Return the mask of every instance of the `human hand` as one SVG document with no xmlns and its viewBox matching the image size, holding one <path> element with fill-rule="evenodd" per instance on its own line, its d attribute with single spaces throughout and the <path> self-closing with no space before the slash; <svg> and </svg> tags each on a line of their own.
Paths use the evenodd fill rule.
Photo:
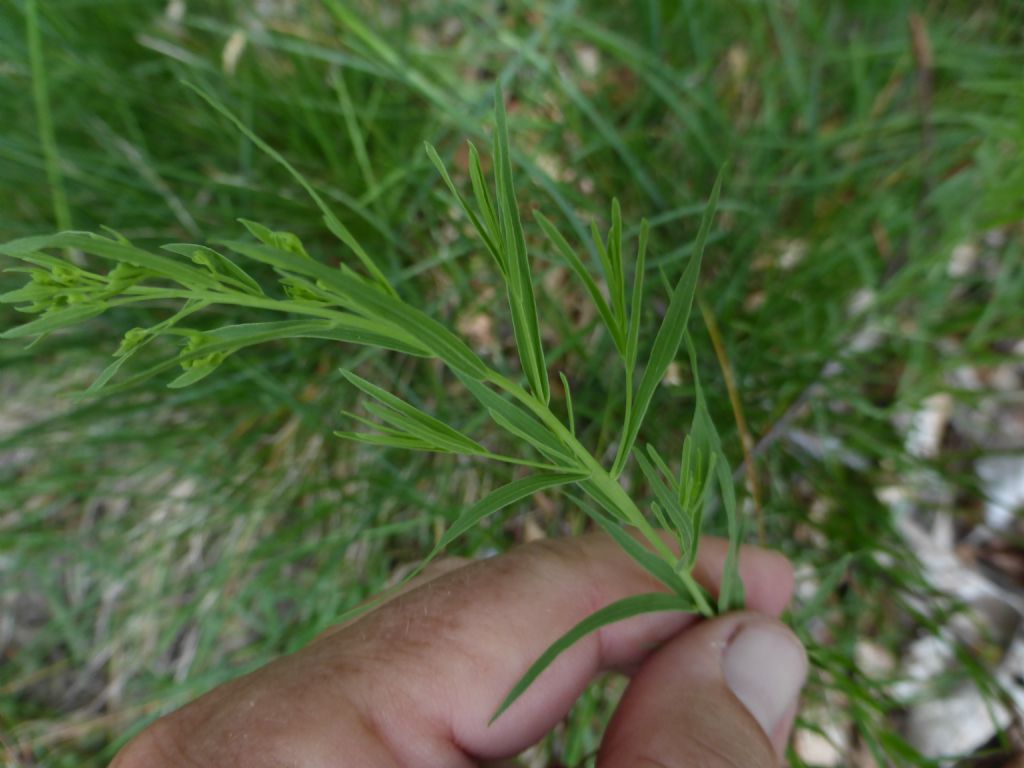
<svg viewBox="0 0 1024 768">
<path fill-rule="evenodd" d="M 354 621 L 324 633 L 304 649 L 221 686 L 150 726 L 118 754 L 110 768 L 331 768 L 345 766 L 376 768 L 463 766 L 515 756 L 557 725 L 597 671 L 615 669 L 631 673 L 631 681 L 605 735 L 597 763 L 603 768 L 777 767 L 789 733 L 806 671 L 806 655 L 793 634 L 776 619 L 792 596 L 793 576 L 790 564 L 780 555 L 750 546 L 743 549 L 739 563 L 750 611 L 707 620 L 681 613 L 647 614 L 605 627 L 566 650 L 496 722 L 487 724 L 504 696 L 548 645 L 589 614 L 629 595 L 664 589 L 603 534 L 537 542 L 492 559 L 442 567 L 385 604 Z M 714 593 L 725 557 L 725 541 L 703 539 L 694 576 Z"/>
</svg>

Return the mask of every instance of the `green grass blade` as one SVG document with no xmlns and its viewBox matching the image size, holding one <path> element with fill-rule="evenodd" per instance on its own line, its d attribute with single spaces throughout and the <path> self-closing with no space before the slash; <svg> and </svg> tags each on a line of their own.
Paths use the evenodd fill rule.
<svg viewBox="0 0 1024 768">
<path fill-rule="evenodd" d="M 614 311 L 616 303 L 614 298 L 616 290 L 616 274 L 606 244 L 601 236 L 595 221 L 591 220 L 589 229 L 594 247 L 598 254 L 603 274 L 608 287 L 609 295 L 611 299 L 613 312 L 617 325 L 621 329 L 621 319 Z"/>
<path fill-rule="evenodd" d="M 374 599 L 366 602 L 342 615 L 339 620 L 347 621 L 375 607 L 406 585 L 417 576 L 449 545 L 491 515 L 540 491 L 579 481 L 585 474 L 568 469 L 566 471 L 532 475 L 515 480 L 494 490 L 462 512 L 453 524 L 448 528 L 428 555 L 396 585 Z M 359 433 L 355 434 L 342 432 L 338 436 L 355 439 L 370 443 L 376 437 Z M 386 439 L 375 444 L 388 446 Z M 394 447 L 406 447 L 395 442 Z"/>
<path fill-rule="evenodd" d="M 654 394 L 666 371 L 675 357 L 686 330 L 698 281 L 703 253 L 718 202 L 724 174 L 724 167 L 716 179 L 701 222 L 692 256 L 672 294 L 666 315 L 657 333 L 651 354 L 641 379 L 632 408 L 626 415 L 622 437 L 612 471 L 614 478 L 621 473 L 632 449 Z"/>
<path fill-rule="evenodd" d="M 807 622 L 822 614 L 828 601 L 834 599 L 836 591 L 840 583 L 846 576 L 849 568 L 855 557 L 855 553 L 847 553 L 834 563 L 830 564 L 820 576 L 820 584 L 812 597 L 801 605 L 799 609 L 792 617 L 792 625 L 796 627 L 806 626 Z"/>
<path fill-rule="evenodd" d="M 184 371 L 177 377 L 167 384 L 167 387 L 171 389 L 180 389 L 199 382 L 215 372 L 223 361 L 223 357 L 213 362 L 207 364 L 194 366 Z"/>
<path fill-rule="evenodd" d="M 435 447 L 407 434 L 400 433 L 389 430 L 381 430 L 380 425 L 373 426 L 380 431 L 375 433 L 337 430 L 332 434 L 339 438 L 376 447 L 391 448 L 416 451 L 435 452 Z M 354 415 L 348 412 L 342 414 L 354 419 Z"/>
<path fill-rule="evenodd" d="M 333 320 L 292 320 L 248 323 L 221 327 L 207 332 L 208 344 L 210 348 L 239 348 L 291 338 L 301 338 L 330 340 L 392 350 L 416 356 L 428 356 L 429 353 L 398 329 L 390 329 L 377 322 L 355 315 L 349 315 L 338 312 Z"/>
<path fill-rule="evenodd" d="M 35 105 L 38 131 L 53 208 L 55 222 L 58 229 L 65 230 L 71 229 L 72 225 L 71 213 L 60 165 L 60 157 L 50 104 L 50 97 L 45 63 L 43 56 L 43 46 L 39 26 L 38 0 L 27 0 L 25 6 L 26 32 L 28 46 L 32 84 L 32 92 Z"/>
<path fill-rule="evenodd" d="M 651 593 L 628 597 L 614 603 L 594 613 L 580 622 L 558 639 L 540 656 L 515 685 L 500 705 L 490 721 L 491 724 L 506 711 L 552 663 L 559 655 L 587 635 L 605 626 L 639 615 L 656 612 L 677 611 L 688 611 L 693 609 L 692 602 L 675 594 Z"/>
</svg>

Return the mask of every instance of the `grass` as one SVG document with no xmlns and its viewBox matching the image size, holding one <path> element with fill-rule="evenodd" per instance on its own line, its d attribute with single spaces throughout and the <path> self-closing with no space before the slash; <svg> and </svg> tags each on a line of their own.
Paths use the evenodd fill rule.
<svg viewBox="0 0 1024 768">
<path fill-rule="evenodd" d="M 75 228 L 113 227 L 141 246 L 239 237 L 238 217 L 296 233 L 315 257 L 333 261 L 340 249 L 298 183 L 179 81 L 186 79 L 213 94 L 306 177 L 409 303 L 454 326 L 477 328 L 469 343 L 503 369 L 517 368 L 513 322 L 490 312 L 502 284 L 421 145 L 430 141 L 464 193 L 472 188 L 465 138 L 484 146 L 494 79 L 506 88 L 519 209 L 541 212 L 591 266 L 602 262 L 589 226 L 608 231 L 611 198 L 618 198 L 627 243 L 641 234 L 630 223 L 650 220 L 641 339 L 653 340 L 667 293 L 689 261 L 706 197 L 723 162 L 731 163 L 697 292 L 719 332 L 721 355 L 696 317 L 691 326 L 707 407 L 733 467 L 741 463 L 745 438 L 759 479 L 764 535 L 826 584 L 793 613 L 817 663 L 808 705 L 842 695 L 861 746 L 893 764 L 917 761 L 898 739 L 902 702 L 849 664 L 858 637 L 871 637 L 896 654 L 921 633 L 937 632 L 954 605 L 929 587 L 875 489 L 899 483 L 925 464 L 949 477 L 970 476 L 971 455 L 930 462 L 908 456 L 895 421 L 948 384 L 955 369 L 1012 361 L 1024 289 L 1021 254 L 1021 12 L 1009 3 L 758 4 L 639 4 L 631 14 L 611 4 L 510 4 L 503 17 L 481 4 L 304 4 L 300 14 L 282 2 L 257 17 L 247 4 L 224 1 L 176 17 L 147 3 L 106 0 L 77 4 L 13 3 L 0 8 L 0 180 L 2 240 L 53 231 L 62 223 L 60 178 Z M 301 644 L 430 550 L 459 512 L 519 475 L 500 466 L 347 444 L 330 436 L 358 400 L 340 370 L 353 370 L 443 420 L 517 450 L 485 427 L 484 415 L 433 365 L 325 342 L 291 339 L 230 356 L 214 374 L 185 389 L 165 389 L 173 374 L 82 402 L 61 395 L 90 384 L 127 331 L 167 316 L 157 309 L 121 309 L 25 349 L 0 344 L 0 598 L 13 621 L 0 626 L 0 729 L 12 763 L 57 765 L 99 764 L 147 720 L 220 681 Z M 537 311 L 548 367 L 567 376 L 578 438 L 611 466 L 624 414 L 615 340 L 569 280 L 571 265 L 527 214 L 524 234 L 538 281 Z M 506 548 L 532 530 L 561 536 L 589 525 L 577 505 L 546 493 L 539 502 L 469 531 L 452 552 L 469 555 Z M 677 456 L 696 398 L 685 356 L 653 395 L 655 412 L 680 414 L 646 424 L 639 438 Z M 595 693 L 546 747 L 575 765 L 586 759 L 605 703 Z M 947 270 L 952 248 L 964 242 L 982 249 L 978 268 L 961 276 Z M 907 27 L 909 13 L 921 14 L 933 60 L 916 56 Z M 247 41 L 231 75 L 221 63 L 225 45 L 240 30 Z M 955 508 L 962 526 L 971 525 L 978 496 L 968 483 Z M 259 319 L 248 309 L 219 308 L 211 320 L 225 325 Z M 786 436 L 795 429 L 839 450 L 807 451 Z M 638 500 L 648 495 L 644 477 L 627 468 L 622 477 Z M 747 437 L 739 432 L 722 360 L 745 415 Z M 552 408 L 565 409 L 561 386 L 550 383 Z M 986 393 L 953 392 L 966 407 Z M 984 683 L 984 665 L 960 670 Z M 24 320 L 4 308 L 3 328 Z M 13 290 L 21 276 L 6 273 L 0 283 Z"/>
</svg>

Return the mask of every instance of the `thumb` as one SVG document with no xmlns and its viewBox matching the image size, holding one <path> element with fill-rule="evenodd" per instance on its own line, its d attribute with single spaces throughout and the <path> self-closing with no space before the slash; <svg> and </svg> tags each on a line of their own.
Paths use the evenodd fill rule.
<svg viewBox="0 0 1024 768">
<path fill-rule="evenodd" d="M 702 623 L 681 633 L 650 656 L 634 676 L 606 733 L 597 764 L 603 768 L 649 767 L 681 768 L 685 766 L 767 768 L 780 765 L 808 668 L 805 651 L 793 633 L 779 622 L 757 614 L 739 613 Z"/>
</svg>

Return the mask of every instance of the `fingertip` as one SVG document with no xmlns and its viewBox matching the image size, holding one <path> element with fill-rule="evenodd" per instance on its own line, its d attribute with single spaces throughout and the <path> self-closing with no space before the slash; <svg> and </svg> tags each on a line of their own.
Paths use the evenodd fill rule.
<svg viewBox="0 0 1024 768">
<path fill-rule="evenodd" d="M 746 593 L 747 608 L 777 618 L 783 613 L 793 596 L 795 581 L 795 573 L 793 565 L 789 559 L 780 552 L 756 546 L 748 546 L 741 549 L 740 564 L 740 571 Z"/>
<path fill-rule="evenodd" d="M 786 746 L 807 668 L 806 654 L 798 640 L 786 626 L 760 613 L 735 613 L 701 623 L 677 636 L 647 659 L 632 680 L 605 735 L 598 763 L 603 768 L 615 768 L 645 764 L 667 766 L 777 766 Z"/>
</svg>

